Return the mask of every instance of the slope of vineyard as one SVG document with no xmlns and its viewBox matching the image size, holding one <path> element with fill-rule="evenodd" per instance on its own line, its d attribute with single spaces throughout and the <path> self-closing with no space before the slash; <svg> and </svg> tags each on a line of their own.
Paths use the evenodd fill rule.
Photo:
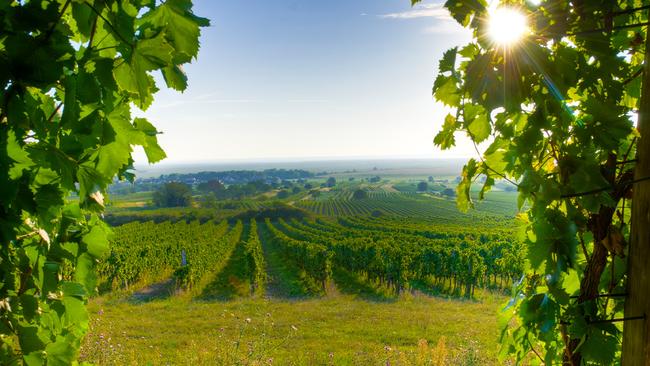
<svg viewBox="0 0 650 366">
<path fill-rule="evenodd" d="M 131 223 L 117 228 L 110 256 L 102 265 L 101 276 L 110 287 L 126 287 L 143 279 L 154 279 L 161 274 L 172 272 L 179 287 L 190 288 L 200 284 L 208 273 L 217 273 L 225 267 L 220 279 L 213 280 L 213 286 L 233 286 L 235 282 L 250 290 L 237 290 L 241 295 L 254 294 L 264 282 L 262 273 L 265 261 L 257 235 L 258 225 L 262 228 L 267 245 L 277 252 L 282 261 L 290 263 L 309 292 L 321 295 L 326 292 L 334 269 L 341 269 L 357 275 L 370 285 L 387 288 L 397 296 L 401 291 L 418 287 L 427 291 L 443 292 L 471 297 L 475 288 L 508 288 L 523 270 L 523 252 L 510 233 L 503 231 L 483 232 L 416 223 L 405 225 L 396 220 L 365 218 L 341 217 L 337 221 L 284 219 L 257 221 L 252 219 L 246 226 L 239 221 L 230 226 L 226 221 L 219 223 Z M 203 297 L 216 297 L 206 290 Z"/>
<path fill-rule="evenodd" d="M 515 205 L 511 195 L 504 193 L 478 205 L 476 210 L 468 214 L 458 213 L 454 200 L 428 193 L 397 192 L 384 183 L 375 186 L 347 184 L 347 188 L 321 189 L 316 197 L 304 193 L 288 200 L 285 206 L 241 205 L 239 209 L 202 210 L 199 218 L 189 209 L 170 211 L 169 221 L 153 210 L 156 221 L 147 221 L 146 210 L 129 222 L 115 226 L 110 255 L 101 264 L 100 277 L 103 291 L 116 290 L 131 292 L 145 285 L 172 281 L 174 288 L 184 290 L 152 302 L 119 303 L 119 297 L 97 298 L 93 304 L 110 318 L 129 317 L 126 323 L 103 325 L 101 316 L 96 319 L 96 328 L 109 333 L 127 347 L 108 355 L 94 347 L 106 341 L 86 342 L 86 359 L 100 364 L 141 363 L 164 359 L 173 363 L 250 363 L 265 357 L 276 358 L 280 364 L 323 364 L 330 360 L 339 360 L 344 364 L 382 364 L 418 360 L 418 352 L 448 352 L 446 360 L 455 364 L 495 364 L 496 317 L 477 309 L 484 306 L 494 309 L 524 270 L 524 250 L 514 236 Z M 162 336 L 168 332 L 161 324 L 143 319 L 150 311 L 183 335 L 179 340 L 183 346 L 198 351 L 193 357 L 178 353 L 176 343 L 170 343 Z M 316 343 L 317 336 L 328 332 L 343 339 L 331 352 Z M 440 311 L 449 312 L 448 319 L 456 318 L 479 331 L 456 328 L 435 314 Z M 242 352 L 212 338 L 238 343 L 247 340 L 250 353 Z M 366 334 L 369 324 L 384 316 L 395 318 L 378 326 L 376 334 Z M 137 336 L 140 323 L 147 331 L 143 342 L 133 342 L 129 335 Z M 353 198 L 352 190 L 361 187 L 368 193 L 362 198 Z M 423 330 L 409 315 L 432 325 Z M 287 352 L 284 343 L 303 348 L 298 352 Z M 224 308 L 216 318 L 210 309 Z M 182 314 L 195 318 L 187 325 Z M 142 353 L 132 351 L 133 347 L 147 350 Z M 277 326 L 271 317 L 281 319 Z M 382 330 L 393 335 L 381 335 Z M 444 334 L 449 343 L 439 337 Z"/>
<path fill-rule="evenodd" d="M 197 221 L 189 223 L 181 222 L 175 223 L 165 223 L 157 224 L 150 222 L 143 223 L 135 222 L 115 228 L 115 235 L 112 241 L 110 254 L 100 265 L 98 272 L 104 287 L 110 289 L 129 288 L 129 285 L 158 280 L 172 273 L 179 287 L 189 288 L 200 282 L 206 274 L 219 270 L 230 255 L 242 232 L 242 223 L 238 222 L 230 228 L 226 220 L 217 225 L 211 222 L 201 224 Z"/>
<path fill-rule="evenodd" d="M 491 223 L 496 227 L 501 226 L 512 220 L 516 213 L 516 206 L 513 194 L 498 192 L 490 195 L 490 199 L 476 204 L 477 210 L 465 214 L 458 211 L 455 200 L 436 196 L 410 193 L 379 191 L 369 191 L 368 198 L 360 199 L 354 199 L 343 193 L 330 193 L 327 197 L 316 200 L 302 200 L 295 203 L 299 207 L 306 209 L 316 214 L 335 217 L 342 216 L 356 216 L 383 215 L 401 218 L 416 219 L 438 224 L 447 223 L 456 225 L 466 222 L 480 222 L 483 227 Z"/>
</svg>

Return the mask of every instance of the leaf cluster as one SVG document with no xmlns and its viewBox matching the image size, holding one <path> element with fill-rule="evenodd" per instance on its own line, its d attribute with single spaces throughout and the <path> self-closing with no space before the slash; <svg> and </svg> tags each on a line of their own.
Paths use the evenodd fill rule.
<svg viewBox="0 0 650 366">
<path fill-rule="evenodd" d="M 151 72 L 160 71 L 167 86 L 179 90 L 187 88 L 187 80 L 181 66 L 197 56 L 200 27 L 208 25 L 208 21 L 193 14 L 190 0 L 171 0 L 161 3 L 150 0 L 13 0 L 0 2 L 0 240 L 2 244 L 0 251 L 0 363 L 10 365 L 23 363 L 31 365 L 67 365 L 76 361 L 80 341 L 89 327 L 85 303 L 96 287 L 95 265 L 108 251 L 109 229 L 101 220 L 107 186 L 116 179 L 132 179 L 133 146 L 142 146 L 151 164 L 166 156 L 157 141 L 158 130 L 145 118 L 132 118 L 131 105 L 144 110 L 150 106 L 157 88 Z"/>
<path fill-rule="evenodd" d="M 442 56 L 433 88 L 434 97 L 453 111 L 446 118 L 433 143 L 444 149 L 454 147 L 456 133 L 464 132 L 473 142 L 479 155 L 464 166 L 457 190 L 457 206 L 463 211 L 473 207 L 469 189 L 480 175 L 487 176 L 480 192 L 480 199 L 499 180 L 507 180 L 517 186 L 524 233 L 521 238 L 528 248 L 529 270 L 510 309 L 521 326 L 515 329 L 507 328 L 504 334 L 505 350 L 523 360 L 531 357 L 547 364 L 614 363 L 620 348 L 621 327 L 600 321 L 621 313 L 621 301 L 601 299 L 599 295 L 623 291 L 625 275 L 625 238 L 628 230 L 631 181 L 633 177 L 635 146 L 639 134 L 633 124 L 639 105 L 641 82 L 639 76 L 644 60 L 641 44 L 647 35 L 645 28 L 635 25 L 647 23 L 648 17 L 641 1 L 630 0 L 577 2 L 543 1 L 536 5 L 527 1 L 509 1 L 505 4 L 527 16 L 530 32 L 517 43 L 505 46 L 494 42 L 488 37 L 489 8 L 485 0 L 449 0 L 444 4 L 453 18 L 473 31 L 473 41 L 465 46 L 450 49 Z"/>
</svg>

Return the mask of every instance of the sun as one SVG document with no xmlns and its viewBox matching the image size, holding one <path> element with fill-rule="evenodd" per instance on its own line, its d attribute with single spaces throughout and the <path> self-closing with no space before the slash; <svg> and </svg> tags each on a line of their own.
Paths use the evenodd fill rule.
<svg viewBox="0 0 650 366">
<path fill-rule="evenodd" d="M 525 15 L 516 9 L 507 7 L 498 7 L 489 13 L 488 20 L 488 34 L 492 41 L 501 46 L 507 46 L 512 45 L 519 41 L 528 31 L 527 19 Z"/>
</svg>

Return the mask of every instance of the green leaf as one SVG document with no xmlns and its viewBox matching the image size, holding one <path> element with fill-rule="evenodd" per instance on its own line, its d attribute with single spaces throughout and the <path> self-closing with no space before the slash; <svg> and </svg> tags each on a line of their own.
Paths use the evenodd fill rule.
<svg viewBox="0 0 650 366">
<path fill-rule="evenodd" d="M 14 162 L 9 170 L 9 177 L 14 180 L 20 178 L 25 170 L 28 169 L 34 165 L 34 163 L 30 158 L 27 152 L 21 147 L 16 138 L 14 131 L 10 130 L 8 133 L 7 144 L 6 148 L 8 157 Z"/>
<path fill-rule="evenodd" d="M 85 303 L 82 299 L 77 296 L 66 296 L 65 293 L 62 301 L 65 307 L 65 311 L 64 324 L 75 326 L 80 328 L 80 330 L 84 331 L 87 329 L 89 320 L 87 312 L 85 307 Z"/>
<path fill-rule="evenodd" d="M 101 139 L 106 143 L 98 149 L 96 170 L 105 176 L 114 176 L 124 167 L 128 165 L 130 161 L 132 149 L 132 145 L 145 145 L 145 135 L 130 122 L 130 115 L 127 106 L 121 106 L 112 111 L 107 118 L 108 123 L 104 125 L 103 138 Z"/>
<path fill-rule="evenodd" d="M 80 283 L 84 284 L 86 291 L 90 294 L 94 294 L 95 292 L 97 278 L 95 272 L 94 274 L 95 259 L 87 253 L 82 253 L 79 257 L 76 264 L 75 271 L 75 280 Z"/>
<path fill-rule="evenodd" d="M 58 215 L 61 207 L 64 203 L 63 196 L 63 192 L 59 189 L 58 185 L 48 184 L 49 185 L 44 185 L 38 188 L 36 192 L 35 197 L 38 213 L 38 215 L 42 218 L 44 222 L 48 222 Z"/>
<path fill-rule="evenodd" d="M 148 159 L 149 163 L 154 163 L 159 161 L 165 158 L 166 154 L 158 144 L 157 140 L 157 136 L 159 133 L 152 124 L 143 118 L 137 118 L 133 121 L 136 128 L 144 133 L 144 142 L 143 147 Z"/>
<path fill-rule="evenodd" d="M 144 15 L 139 23 L 144 28 L 152 28 L 158 30 L 162 30 L 161 34 L 164 34 L 168 40 L 174 47 L 175 51 L 174 58 L 174 64 L 179 64 L 189 62 L 192 58 L 197 56 L 199 47 L 198 39 L 200 34 L 200 27 L 209 26 L 209 19 L 198 17 L 193 14 L 191 10 L 192 4 L 190 0 L 168 0 L 148 13 Z"/>
<path fill-rule="evenodd" d="M 87 293 L 85 289 L 82 284 L 74 282 L 66 281 L 62 281 L 60 284 L 62 292 L 63 292 L 64 296 L 76 297 L 80 299 L 85 299 Z"/>
<path fill-rule="evenodd" d="M 442 58 L 439 63 L 439 68 L 438 68 L 440 73 L 447 72 L 455 73 L 455 69 L 456 55 L 459 48 L 455 47 L 454 48 L 447 50 L 444 54 Z"/>
<path fill-rule="evenodd" d="M 475 142 L 479 143 L 485 140 L 490 136 L 491 130 L 491 126 L 485 110 L 479 105 L 473 105 L 469 104 L 464 106 L 463 111 L 463 116 L 465 120 L 465 125 L 470 135 Z"/>
<path fill-rule="evenodd" d="M 600 332 L 592 332 L 587 338 L 580 349 L 586 360 L 594 362 L 601 365 L 610 365 L 614 363 L 614 357 L 616 356 L 616 352 L 619 343 L 616 337 L 610 335 L 606 335 Z"/>
<path fill-rule="evenodd" d="M 77 121 L 79 114 L 79 109 L 77 103 L 77 80 L 76 75 L 72 74 L 73 75 L 68 75 L 65 79 L 65 95 L 63 111 L 61 119 L 61 124 L 69 126 Z"/>
<path fill-rule="evenodd" d="M 107 232 L 97 225 L 92 227 L 89 233 L 85 234 L 82 238 L 82 242 L 87 245 L 87 250 L 89 254 L 96 258 L 102 258 L 109 248 L 109 245 L 107 236 Z"/>
<path fill-rule="evenodd" d="M 495 180 L 491 177 L 488 176 L 485 181 L 479 193 L 479 199 L 482 200 L 485 198 L 485 193 L 487 193 L 495 183 Z"/>
<path fill-rule="evenodd" d="M 45 356 L 41 350 L 37 350 L 23 356 L 23 360 L 26 366 L 39 366 L 44 365 L 46 360 Z"/>
<path fill-rule="evenodd" d="M 482 14 L 486 12 L 486 2 L 483 0 L 449 0 L 445 2 L 445 6 L 450 12 L 453 18 L 457 21 L 462 25 L 465 26 L 469 25 L 470 19 L 475 13 Z"/>
<path fill-rule="evenodd" d="M 478 165 L 475 159 L 470 159 L 467 164 L 463 167 L 462 176 L 461 174 L 462 179 L 458 186 L 456 190 L 457 194 L 457 205 L 458 209 L 462 212 L 467 212 L 470 207 L 473 207 L 473 205 L 470 194 L 470 189 L 472 181 L 478 170 Z"/>
<path fill-rule="evenodd" d="M 66 366 L 72 364 L 72 362 L 76 357 L 76 353 L 75 349 L 78 348 L 79 339 L 75 339 L 74 334 L 69 334 L 64 337 L 60 336 L 56 338 L 56 341 L 47 345 L 45 349 L 47 356 L 47 366 Z"/>
<path fill-rule="evenodd" d="M 166 82 L 167 86 L 176 90 L 182 91 L 187 88 L 187 77 L 183 70 L 182 70 L 180 66 L 174 65 L 173 66 L 167 67 L 162 70 L 163 75 Z"/>
<path fill-rule="evenodd" d="M 18 324 L 16 327 L 19 337 L 20 344 L 21 348 L 26 355 L 34 351 L 39 351 L 43 349 L 47 339 L 42 332 L 39 332 L 39 328 L 37 326 L 33 326 L 22 324 Z"/>
<path fill-rule="evenodd" d="M 93 192 L 99 187 L 104 187 L 107 183 L 107 178 L 95 169 L 87 164 L 79 166 L 77 173 L 77 180 L 79 183 L 79 195 L 84 201 L 88 195 Z"/>
<path fill-rule="evenodd" d="M 159 33 L 158 35 L 152 38 L 140 40 L 134 45 L 133 50 L 128 57 L 118 60 L 118 65 L 114 70 L 114 77 L 119 87 L 129 92 L 134 96 L 138 106 L 144 110 L 151 104 L 152 99 L 152 95 L 155 91 L 155 83 L 153 79 L 147 72 L 153 70 L 166 67 L 172 64 L 172 54 L 174 50 L 164 37 L 163 33 Z"/>
<path fill-rule="evenodd" d="M 434 144 L 440 147 L 444 150 L 453 147 L 455 144 L 455 140 L 454 133 L 456 130 L 456 121 L 454 117 L 449 113 L 445 118 L 442 130 L 435 136 L 434 140 Z"/>
<path fill-rule="evenodd" d="M 459 106 L 461 98 L 460 92 L 459 92 L 456 79 L 454 77 L 450 76 L 439 75 L 434 84 L 433 90 L 433 94 L 436 99 L 441 102 L 448 106 L 455 107 Z"/>
<path fill-rule="evenodd" d="M 495 139 L 491 146 L 487 149 L 484 155 L 485 164 L 495 171 L 500 173 L 502 176 L 505 173 L 508 165 L 505 154 L 507 150 L 500 147 L 503 146 L 507 146 L 507 141 L 505 145 L 503 140 Z"/>
</svg>

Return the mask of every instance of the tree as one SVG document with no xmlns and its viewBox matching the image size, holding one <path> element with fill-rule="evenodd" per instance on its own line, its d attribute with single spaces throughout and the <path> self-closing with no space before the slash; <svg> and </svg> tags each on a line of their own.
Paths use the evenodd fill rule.
<svg viewBox="0 0 650 366">
<path fill-rule="evenodd" d="M 429 176 L 428 178 L 428 182 L 434 182 L 434 177 L 433 176 Z"/>
<path fill-rule="evenodd" d="M 153 199 L 154 205 L 158 207 L 187 207 L 191 205 L 192 199 L 192 190 L 187 184 L 176 182 L 171 182 L 169 183 L 165 183 L 158 191 L 154 192 Z"/>
<path fill-rule="evenodd" d="M 223 194 L 223 191 L 226 189 L 222 182 L 218 180 L 209 180 L 209 181 L 202 183 L 199 184 L 197 188 L 200 191 L 204 193 L 212 193 L 218 196 Z"/>
<path fill-rule="evenodd" d="M 214 193 L 210 192 L 203 196 L 202 199 L 201 203 L 200 203 L 202 208 L 210 208 L 214 209 L 218 208 L 218 201 Z"/>
<path fill-rule="evenodd" d="M 441 193 L 442 195 L 450 197 L 455 197 L 456 195 L 456 191 L 454 189 L 450 188 L 445 188 Z"/>
<path fill-rule="evenodd" d="M 280 199 L 284 199 L 290 196 L 288 191 L 283 189 L 284 190 L 280 190 L 276 195 L 277 198 Z"/>
<path fill-rule="evenodd" d="M 419 182 L 417 186 L 417 191 L 422 192 L 426 192 L 428 189 L 428 183 L 424 181 L 420 182 Z"/>
<path fill-rule="evenodd" d="M 354 191 L 352 197 L 354 199 L 363 199 L 368 197 L 368 192 L 362 189 L 358 189 Z"/>
<path fill-rule="evenodd" d="M 131 151 L 134 144 L 142 146 L 150 163 L 154 163 L 166 157 L 157 142 L 158 131 L 148 120 L 131 116 L 131 104 L 144 111 L 151 105 L 156 87 L 152 72 L 161 70 L 166 86 L 179 90 L 186 89 L 187 79 L 180 66 L 197 56 L 200 27 L 208 25 L 208 20 L 193 15 L 191 0 L 170 0 L 163 2 L 133 0 L 75 1 L 68 0 L 24 1 L 9 0 L 0 2 L 0 242 L 0 278 L 0 364 L 59 365 L 72 364 L 78 356 L 80 342 L 88 328 L 88 316 L 85 307 L 88 297 L 96 292 L 95 264 L 107 253 L 109 229 L 101 220 L 107 186 L 116 178 L 133 180 Z"/>
<path fill-rule="evenodd" d="M 328 187 L 334 187 L 336 184 L 336 179 L 333 177 L 329 177 L 326 182 L 325 185 Z"/>
<path fill-rule="evenodd" d="M 475 144 L 480 160 L 471 159 L 464 167 L 457 191 L 458 207 L 464 211 L 471 207 L 470 186 L 478 174 L 487 176 L 478 198 L 482 198 L 497 179 L 505 179 L 518 188 L 520 210 L 526 202 L 530 209 L 521 217 L 527 232 L 525 239 L 529 268 L 508 308 L 520 326 L 504 329 L 504 349 L 515 354 L 519 360 L 532 356 L 547 364 L 581 365 L 586 363 L 613 364 L 620 349 L 622 323 L 612 319 L 626 318 L 622 362 L 632 365 L 647 364 L 650 338 L 646 321 L 641 316 L 649 313 L 647 262 L 648 189 L 647 124 L 650 88 L 647 71 L 642 81 L 644 59 L 646 70 L 648 57 L 643 53 L 643 44 L 647 37 L 648 8 L 639 1 L 560 2 L 551 0 L 538 2 L 510 1 L 509 5 L 528 17 L 530 30 L 517 44 L 501 45 L 491 40 L 487 34 L 489 18 L 486 2 L 482 0 L 449 0 L 445 5 L 455 20 L 473 31 L 473 41 L 465 47 L 449 49 L 441 58 L 433 90 L 435 98 L 453 109 L 433 142 L 444 149 L 454 146 L 456 131 L 464 131 Z M 626 243 L 630 226 L 628 211 L 633 185 L 634 193 L 631 254 L 627 253 Z M 624 315 L 623 306 L 626 279 L 629 293 Z M 489 147 L 481 153 L 477 144 L 490 140 Z M 639 111 L 639 129 L 634 129 L 632 118 Z M 643 84 L 644 103 L 638 102 Z M 628 273 L 625 258 L 631 258 Z"/>
</svg>

